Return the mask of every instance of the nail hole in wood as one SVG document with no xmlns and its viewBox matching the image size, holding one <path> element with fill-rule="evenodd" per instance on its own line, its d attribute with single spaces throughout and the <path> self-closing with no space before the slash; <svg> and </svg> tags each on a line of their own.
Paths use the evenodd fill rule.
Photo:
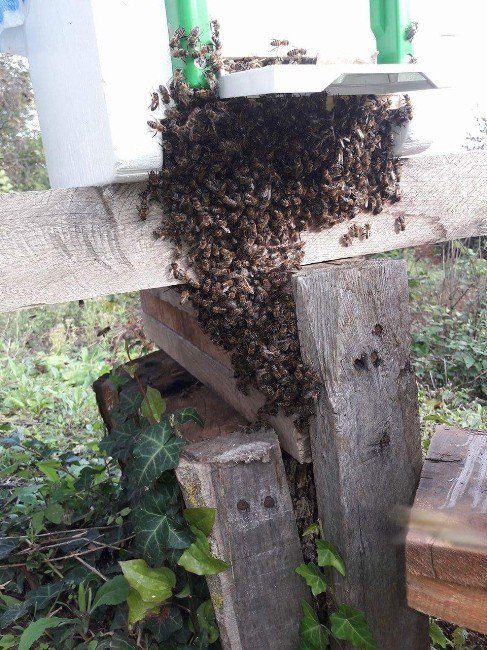
<svg viewBox="0 0 487 650">
<path fill-rule="evenodd" d="M 249 503 L 245 500 L 241 499 L 243 500 L 239 500 L 237 504 L 237 509 L 243 511 L 248 510 L 250 507 Z"/>
<path fill-rule="evenodd" d="M 266 508 L 270 508 L 274 507 L 275 503 L 274 499 L 270 496 L 266 496 L 264 500 L 264 507 Z"/>
<path fill-rule="evenodd" d="M 382 325 L 378 323 L 378 324 L 375 325 L 372 331 L 372 333 L 377 336 L 378 336 L 382 335 L 383 331 L 383 329 Z"/>
<path fill-rule="evenodd" d="M 373 351 L 370 356 L 371 361 L 374 366 L 377 367 L 382 363 L 382 360 L 377 351 Z"/>
<path fill-rule="evenodd" d="M 366 370 L 367 368 L 367 357 L 364 353 L 360 358 L 355 359 L 354 364 L 354 366 L 357 371 Z"/>
</svg>

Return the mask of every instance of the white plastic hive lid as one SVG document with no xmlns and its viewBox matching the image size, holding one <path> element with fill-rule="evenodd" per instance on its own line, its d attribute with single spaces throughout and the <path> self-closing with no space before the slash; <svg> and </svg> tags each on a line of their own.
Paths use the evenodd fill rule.
<svg viewBox="0 0 487 650">
<path fill-rule="evenodd" d="M 435 89 L 444 87 L 443 83 L 437 82 L 419 66 L 411 65 L 377 64 L 312 64 L 308 65 L 272 65 L 224 75 L 219 79 L 219 94 L 222 99 L 236 97 L 265 95 L 270 94 L 307 94 L 325 91 L 332 95 L 359 95 L 374 94 L 379 95 L 409 92 L 418 90 Z"/>
</svg>

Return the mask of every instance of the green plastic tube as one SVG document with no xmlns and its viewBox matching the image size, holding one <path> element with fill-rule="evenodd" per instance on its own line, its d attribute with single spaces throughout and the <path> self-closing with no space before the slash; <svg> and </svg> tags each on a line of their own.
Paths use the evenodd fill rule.
<svg viewBox="0 0 487 650">
<path fill-rule="evenodd" d="M 408 0 L 370 0 L 370 25 L 376 39 L 378 53 L 378 63 L 391 63 L 400 64 L 409 62 L 409 57 L 413 55 L 412 43 L 407 38 L 407 30 L 411 25 Z"/>
<path fill-rule="evenodd" d="M 170 40 L 178 27 L 184 27 L 187 36 L 194 27 L 199 27 L 200 31 L 199 36 L 200 44 L 212 44 L 206 0 L 165 0 L 165 4 L 169 36 Z M 172 60 L 173 71 L 177 68 L 182 69 L 185 78 L 189 86 L 193 88 L 198 88 L 207 87 L 207 83 L 202 69 L 196 65 L 190 55 L 184 61 L 174 58 Z M 180 47 L 187 49 L 187 38 L 182 38 Z"/>
</svg>

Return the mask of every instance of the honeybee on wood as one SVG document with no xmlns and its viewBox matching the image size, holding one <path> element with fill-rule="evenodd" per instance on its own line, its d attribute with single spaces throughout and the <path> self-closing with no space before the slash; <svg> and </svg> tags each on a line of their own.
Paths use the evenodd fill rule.
<svg viewBox="0 0 487 650">
<path fill-rule="evenodd" d="M 416 21 L 412 21 L 408 28 L 406 30 L 405 34 L 405 38 L 411 43 L 417 31 L 418 27 L 418 22 Z"/>
<path fill-rule="evenodd" d="M 289 46 L 289 40 L 283 39 L 272 39 L 270 42 L 271 47 L 276 48 Z"/>
<path fill-rule="evenodd" d="M 339 241 L 341 245 L 347 247 L 352 245 L 353 244 L 353 240 L 350 234 L 346 233 L 341 236 Z"/>
<path fill-rule="evenodd" d="M 294 48 L 287 52 L 287 56 L 291 59 L 300 59 L 306 55 L 307 51 L 306 49 L 302 48 Z"/>
<path fill-rule="evenodd" d="M 212 37 L 213 42 L 216 48 L 217 49 L 221 49 L 220 32 L 220 26 L 218 21 L 213 19 L 210 23 L 210 25 Z"/>
<path fill-rule="evenodd" d="M 185 34 L 185 32 L 184 28 L 180 27 L 178 27 L 173 36 L 170 40 L 169 43 L 170 48 L 178 48 L 181 40 Z"/>
<path fill-rule="evenodd" d="M 152 92 L 151 95 L 151 103 L 149 107 L 151 111 L 155 111 L 159 106 L 160 98 L 158 93 L 156 92 Z"/>
<path fill-rule="evenodd" d="M 145 221 L 147 218 L 149 211 L 149 206 L 147 201 L 146 200 L 142 200 L 141 204 L 137 208 L 140 220 Z"/>
<path fill-rule="evenodd" d="M 406 223 L 405 219 L 403 215 L 400 215 L 396 217 L 395 222 L 395 229 L 396 233 L 403 231 L 406 229 Z"/>
<path fill-rule="evenodd" d="M 371 229 L 370 222 L 369 224 L 368 222 L 364 224 L 363 230 L 365 238 L 366 239 L 368 239 L 370 235 Z"/>
<path fill-rule="evenodd" d="M 166 131 L 166 127 L 158 121 L 150 120 L 148 120 L 147 123 L 149 127 L 157 132 L 163 133 Z"/>
<path fill-rule="evenodd" d="M 199 40 L 200 29 L 197 25 L 191 29 L 191 30 L 188 36 L 187 42 L 189 47 L 194 47 Z"/>
</svg>

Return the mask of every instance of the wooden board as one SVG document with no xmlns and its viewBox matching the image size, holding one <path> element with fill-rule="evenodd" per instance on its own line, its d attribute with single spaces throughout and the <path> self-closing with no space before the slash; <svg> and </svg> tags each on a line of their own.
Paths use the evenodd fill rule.
<svg viewBox="0 0 487 650">
<path fill-rule="evenodd" d="M 404 261 L 366 260 L 313 270 L 301 270 L 293 280 L 301 347 L 304 360 L 319 374 L 322 384 L 310 432 L 318 511 L 323 524 L 325 538 L 337 547 L 346 564 L 347 572 L 345 578 L 335 572 L 333 577 L 337 600 L 363 610 L 379 648 L 399 650 L 425 650 L 429 647 L 427 618 L 407 607 L 406 600 L 403 549 L 397 543 L 397 533 L 391 520 L 395 507 L 410 505 L 419 480 L 421 465 L 420 431 L 415 378 L 410 361 L 410 344 L 407 273 Z"/>
<path fill-rule="evenodd" d="M 165 399 L 167 411 L 171 412 L 190 405 L 195 408 L 205 422 L 203 429 L 194 423 L 187 423 L 182 429 L 182 433 L 187 441 L 192 442 L 206 440 L 246 428 L 247 424 L 244 418 L 212 391 L 202 384 L 163 351 L 157 351 L 134 361 L 137 367 L 137 374 L 142 384 L 151 386 L 159 390 Z M 110 431 L 113 427 L 113 422 L 109 413 L 118 403 L 120 393 L 139 390 L 137 382 L 131 378 L 119 391 L 110 380 L 108 375 L 104 375 L 94 382 L 93 386 L 101 416 Z"/>
<path fill-rule="evenodd" d="M 211 348 L 205 348 L 205 335 L 200 329 L 196 321 L 189 316 L 194 322 L 188 322 L 181 334 L 165 324 L 163 319 L 168 306 L 161 304 L 154 295 L 148 300 L 144 298 L 143 307 L 144 331 L 148 337 L 200 381 L 212 389 L 245 418 L 249 422 L 255 422 L 259 411 L 265 401 L 264 397 L 255 390 L 250 390 L 247 396 L 238 390 L 232 367 L 227 358 L 223 363 L 212 355 Z M 288 453 L 301 462 L 310 462 L 309 436 L 297 430 L 291 418 L 279 413 L 277 416 L 266 416 L 268 423 L 276 431 L 281 445 Z M 199 336 L 196 340 L 192 336 L 193 331 L 199 332 Z M 185 312 L 181 312 L 181 317 Z M 189 334 L 190 338 L 185 338 Z"/>
<path fill-rule="evenodd" d="M 298 632 L 302 600 L 310 600 L 309 591 L 294 569 L 303 561 L 299 538 L 278 440 L 273 432 L 263 430 L 252 434 L 238 432 L 206 442 L 189 445 L 182 452 L 177 474 L 188 506 L 216 508 L 216 520 L 212 536 L 213 552 L 231 565 L 230 569 L 208 579 L 224 650 L 242 650 L 265 649 L 294 650 L 298 644 Z"/>
<path fill-rule="evenodd" d="M 421 475 L 421 479 L 414 503 L 406 544 L 406 564 L 408 588 L 408 602 L 414 608 L 487 634 L 487 432 L 464 430 L 446 426 L 438 426 L 433 436 Z"/>
<path fill-rule="evenodd" d="M 133 184 L 36 192 L 0 194 L 0 312 L 43 304 L 53 304 L 72 300 L 175 284 L 170 268 L 171 249 L 167 242 L 153 240 L 151 233 L 159 222 L 161 212 L 155 207 L 147 223 L 138 221 L 136 208 L 142 184 Z M 360 224 L 370 220 L 372 230 L 370 238 L 346 248 L 338 242 L 347 227 L 342 224 L 320 233 L 305 234 L 305 264 L 357 256 L 462 237 L 487 234 L 487 151 L 410 159 L 405 161 L 402 176 L 403 201 L 387 208 L 378 216 L 360 215 L 355 219 Z M 396 233 L 395 220 L 397 216 L 404 216 L 408 224 L 404 232 Z"/>
</svg>

